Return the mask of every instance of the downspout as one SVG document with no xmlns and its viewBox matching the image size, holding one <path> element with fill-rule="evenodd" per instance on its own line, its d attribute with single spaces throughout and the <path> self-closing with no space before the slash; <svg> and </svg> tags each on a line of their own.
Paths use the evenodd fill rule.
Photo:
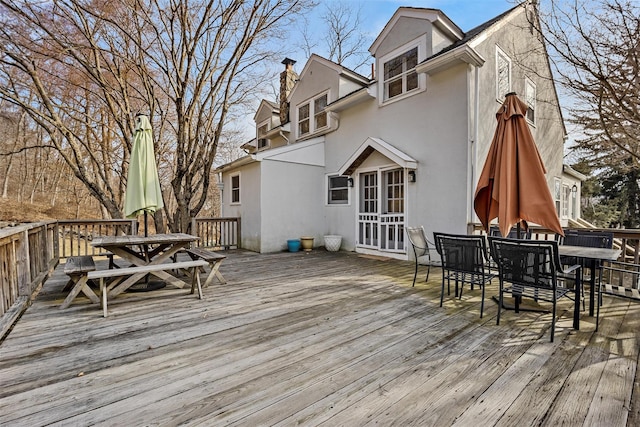
<svg viewBox="0 0 640 427">
<path fill-rule="evenodd" d="M 336 123 L 335 128 L 331 130 L 334 131 L 338 130 L 338 129 L 340 125 L 339 115 L 333 111 L 329 111 L 330 118 Z"/>
<path fill-rule="evenodd" d="M 224 188 L 224 182 L 222 181 L 223 177 L 223 175 L 221 171 L 218 175 L 218 180 L 217 184 L 219 189 L 220 205 L 220 217 L 224 218 L 224 192 L 223 194 Z"/>
<path fill-rule="evenodd" d="M 285 136 L 283 131 L 281 130 L 279 130 L 279 135 L 286 141 L 286 145 L 289 145 L 290 143 L 289 139 Z"/>
<path fill-rule="evenodd" d="M 471 200 L 469 205 L 468 224 L 472 223 L 474 219 L 474 201 L 476 177 L 477 151 L 479 132 L 479 110 L 480 106 L 479 97 L 479 66 L 474 66 L 474 91 L 473 118 L 474 122 L 473 126 L 471 144 L 471 170 L 470 177 L 471 181 L 470 192 Z"/>
</svg>

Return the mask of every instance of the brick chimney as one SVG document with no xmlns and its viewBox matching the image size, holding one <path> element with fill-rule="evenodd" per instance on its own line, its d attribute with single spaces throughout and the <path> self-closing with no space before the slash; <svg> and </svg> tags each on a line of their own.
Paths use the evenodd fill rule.
<svg viewBox="0 0 640 427">
<path fill-rule="evenodd" d="M 298 79 L 297 73 L 293 70 L 293 66 L 297 61 L 287 58 L 285 58 L 282 62 L 285 66 L 285 70 L 280 75 L 280 120 L 281 124 L 289 123 L 289 103 L 287 102 L 287 98 L 294 85 Z"/>
</svg>

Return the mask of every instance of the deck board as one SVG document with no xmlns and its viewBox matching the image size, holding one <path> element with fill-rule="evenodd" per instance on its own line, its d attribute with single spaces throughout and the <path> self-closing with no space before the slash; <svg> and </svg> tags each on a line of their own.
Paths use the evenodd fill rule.
<svg viewBox="0 0 640 427">
<path fill-rule="evenodd" d="M 104 319 L 98 306 L 79 296 L 67 310 L 59 310 L 66 278 L 60 265 L 0 347 L 0 425 L 328 425 L 479 425 L 582 425 L 633 426 L 639 419 L 637 366 L 640 328 L 640 303 L 605 296 L 599 331 L 595 334 L 595 320 L 582 311 L 580 332 L 572 329 L 572 302 L 561 303 L 554 344 L 549 342 L 550 313 L 503 311 L 500 325 L 496 325 L 497 306 L 488 297 L 497 293 L 497 280 L 488 289 L 483 320 L 479 318 L 480 291 L 466 289 L 461 300 L 448 295 L 440 308 L 440 274 L 434 267 L 428 283 L 418 281 L 412 289 L 413 263 L 317 250 L 307 253 L 258 254 L 230 250 L 220 268 L 228 283 L 206 287 L 203 301 L 172 285 L 149 294 L 127 293 L 110 300 L 110 316 Z"/>
</svg>

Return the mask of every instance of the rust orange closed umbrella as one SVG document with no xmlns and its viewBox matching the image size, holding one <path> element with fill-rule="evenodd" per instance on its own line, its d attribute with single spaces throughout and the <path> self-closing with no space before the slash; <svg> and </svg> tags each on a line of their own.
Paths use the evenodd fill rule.
<svg viewBox="0 0 640 427">
<path fill-rule="evenodd" d="M 556 211 L 555 204 L 545 178 L 546 171 L 525 117 L 528 106 L 513 93 L 507 95 L 503 104 L 497 113 L 497 128 L 478 183 L 474 199 L 474 208 L 483 226 L 487 231 L 492 220 L 497 218 L 501 236 L 507 236 L 512 227 L 522 221 L 525 228 L 528 222 L 535 223 L 564 236 Z"/>
</svg>

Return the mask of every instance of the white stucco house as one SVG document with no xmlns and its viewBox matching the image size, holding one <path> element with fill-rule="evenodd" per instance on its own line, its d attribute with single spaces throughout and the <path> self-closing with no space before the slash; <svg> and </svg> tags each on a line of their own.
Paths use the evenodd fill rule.
<svg viewBox="0 0 640 427">
<path fill-rule="evenodd" d="M 467 233 L 478 221 L 473 210 L 473 195 L 496 125 L 495 115 L 507 93 L 514 91 L 529 104 L 528 121 L 547 170 L 547 177 L 563 226 L 572 216 L 579 216 L 579 201 L 580 174 L 562 167 L 566 134 L 546 51 L 529 21 L 536 19 L 532 4 L 526 2 L 465 33 L 439 9 L 400 7 L 370 47 L 375 72 L 369 78 L 314 54 L 298 74 L 293 69 L 295 61 L 285 58 L 279 103 L 263 101 L 255 114 L 256 138 L 243 146 L 248 156 L 217 168 L 223 184 L 222 205 L 224 216 L 242 218 L 242 247 L 259 252 L 284 251 L 287 239 L 313 235 L 316 247 L 322 245 L 324 234 L 342 235 L 342 249 L 408 259 L 405 226 L 423 225 L 430 236 L 433 231 Z"/>
</svg>

